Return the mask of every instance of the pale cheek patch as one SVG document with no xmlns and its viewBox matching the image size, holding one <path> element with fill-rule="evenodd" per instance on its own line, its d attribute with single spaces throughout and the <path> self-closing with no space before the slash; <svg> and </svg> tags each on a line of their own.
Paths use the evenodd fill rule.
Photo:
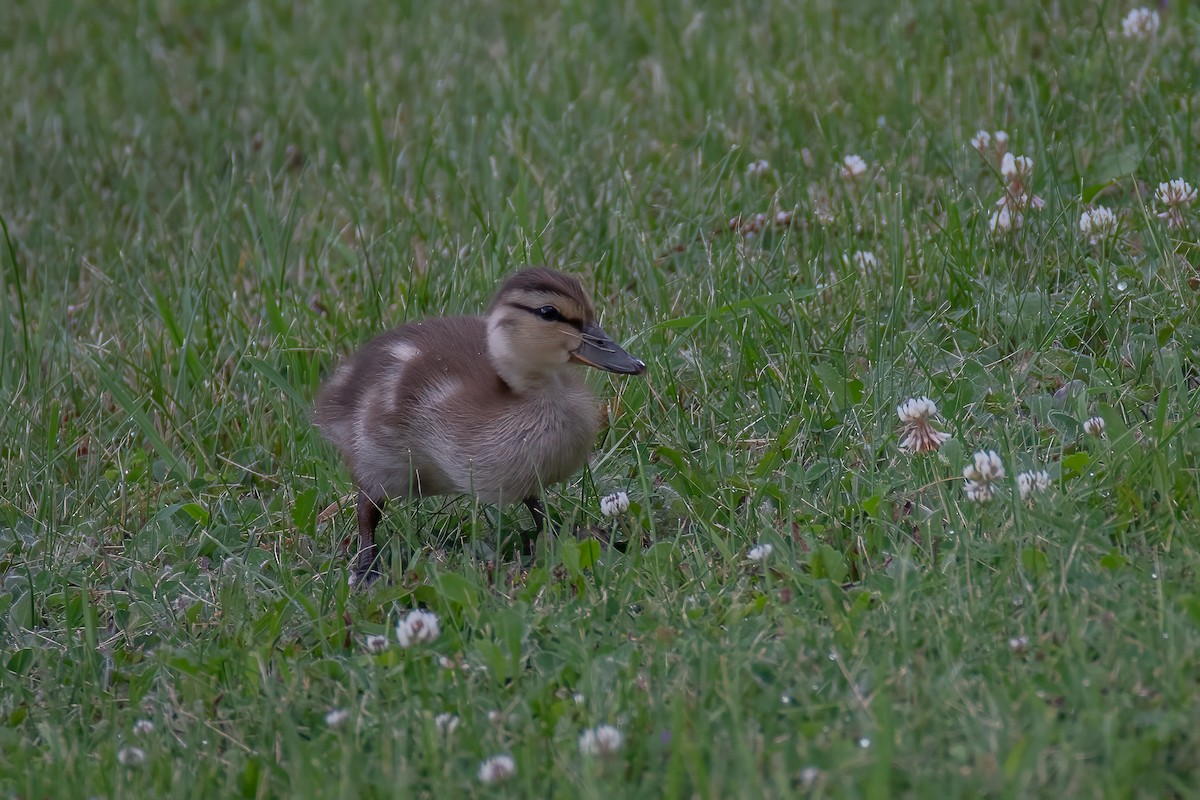
<svg viewBox="0 0 1200 800">
<path fill-rule="evenodd" d="M 389 345 L 389 351 L 396 360 L 402 363 L 406 363 L 417 358 L 420 354 L 420 350 L 415 346 L 410 343 L 403 341 L 398 341 Z"/>
<path fill-rule="evenodd" d="M 489 350 L 493 358 L 498 361 L 504 363 L 508 363 L 516 357 L 509 345 L 509 338 L 502 329 L 501 325 L 493 323 L 488 325 L 488 344 Z"/>
</svg>

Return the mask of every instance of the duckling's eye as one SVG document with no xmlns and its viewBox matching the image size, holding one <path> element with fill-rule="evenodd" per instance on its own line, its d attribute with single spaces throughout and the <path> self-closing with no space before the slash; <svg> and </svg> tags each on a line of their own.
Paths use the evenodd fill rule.
<svg viewBox="0 0 1200 800">
<path fill-rule="evenodd" d="M 535 315 L 546 321 L 562 321 L 563 317 L 559 311 L 553 306 L 547 305 L 534 310 Z"/>
</svg>

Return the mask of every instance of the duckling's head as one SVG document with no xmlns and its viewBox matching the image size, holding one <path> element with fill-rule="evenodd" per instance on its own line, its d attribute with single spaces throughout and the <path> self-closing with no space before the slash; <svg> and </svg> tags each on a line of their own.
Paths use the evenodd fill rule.
<svg viewBox="0 0 1200 800">
<path fill-rule="evenodd" d="M 582 284 L 572 276 L 544 268 L 532 268 L 515 273 L 500 288 L 488 309 L 487 320 L 487 341 L 492 362 L 505 383 L 518 394 L 549 385 L 573 362 L 620 374 L 642 374 L 646 365 L 622 349 L 596 324 L 594 307 Z"/>
</svg>

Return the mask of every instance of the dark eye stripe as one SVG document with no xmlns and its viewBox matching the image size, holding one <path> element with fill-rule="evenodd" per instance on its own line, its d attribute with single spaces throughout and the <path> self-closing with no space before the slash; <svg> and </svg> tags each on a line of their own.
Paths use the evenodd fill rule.
<svg viewBox="0 0 1200 800">
<path fill-rule="evenodd" d="M 542 306 L 535 308 L 509 301 L 508 305 L 539 317 L 540 320 L 539 310 Z M 577 329 L 582 331 L 583 327 L 583 322 L 579 320 L 573 319 L 562 315 L 560 321 L 568 324 Z"/>
</svg>

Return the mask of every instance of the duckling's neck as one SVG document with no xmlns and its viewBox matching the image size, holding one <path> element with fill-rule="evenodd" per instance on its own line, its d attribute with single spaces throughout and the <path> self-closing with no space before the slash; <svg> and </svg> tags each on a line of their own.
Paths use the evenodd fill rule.
<svg viewBox="0 0 1200 800">
<path fill-rule="evenodd" d="M 550 364 L 544 363 L 531 363 L 528 358 L 514 348 L 504 319 L 489 317 L 487 327 L 487 343 L 490 361 L 505 384 L 517 395 L 522 396 L 539 393 L 551 388 L 559 386 L 570 373 L 571 368 L 566 362 Z"/>
</svg>

